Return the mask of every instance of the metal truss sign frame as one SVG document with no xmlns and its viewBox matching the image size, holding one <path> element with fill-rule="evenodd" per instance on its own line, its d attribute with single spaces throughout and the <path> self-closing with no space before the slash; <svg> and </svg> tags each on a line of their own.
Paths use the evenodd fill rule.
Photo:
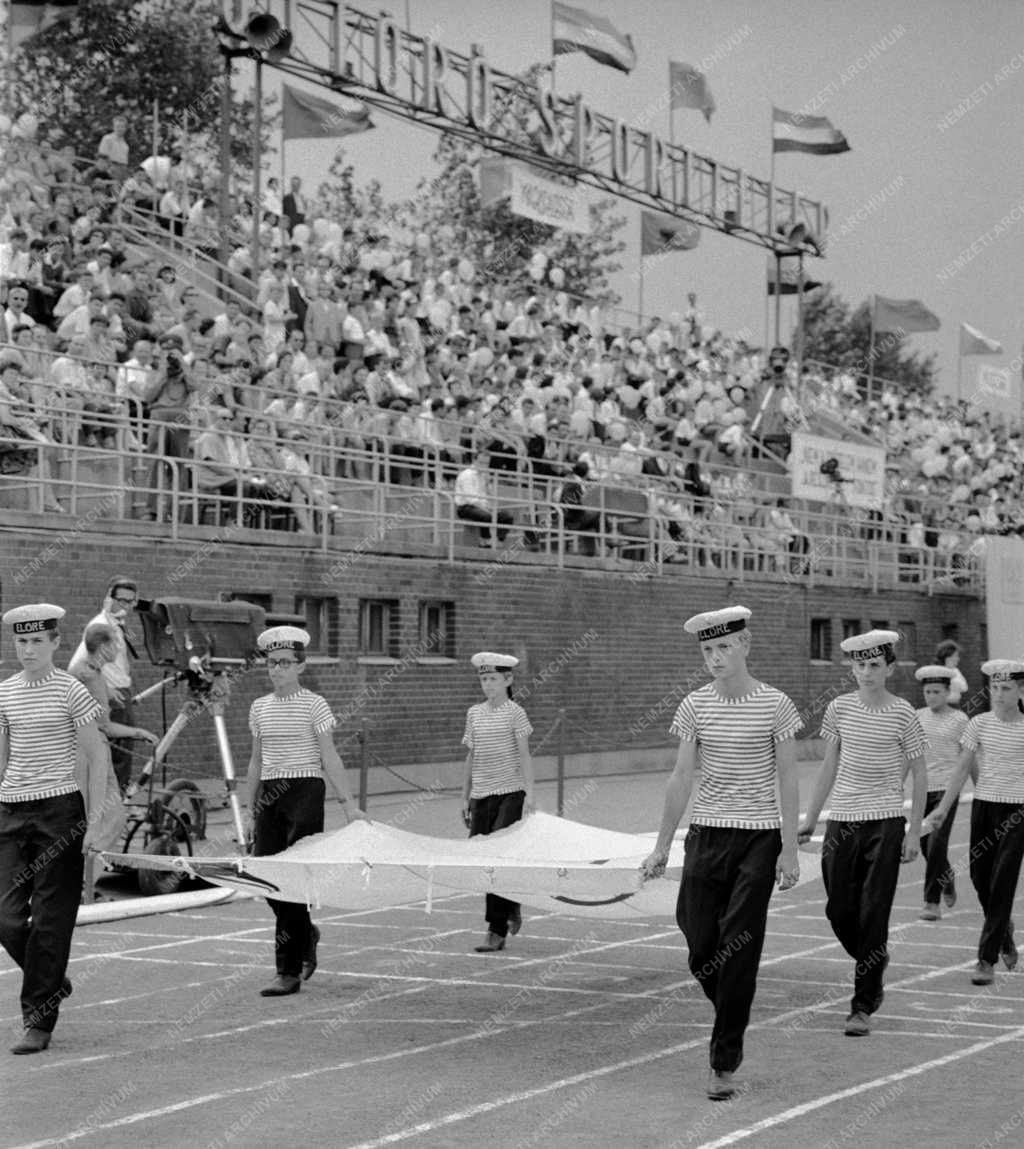
<svg viewBox="0 0 1024 1149">
<path fill-rule="evenodd" d="M 493 69 L 477 45 L 468 56 L 449 49 L 430 36 L 410 33 L 388 14 L 371 15 L 335 0 L 271 0 L 266 9 L 295 35 L 290 55 L 269 65 L 296 77 L 357 98 L 390 113 L 475 142 L 487 150 L 523 161 L 559 176 L 784 254 L 822 255 L 814 238 L 826 236 L 828 217 L 825 205 L 734 168 L 592 108 L 578 96 L 561 96 L 547 86 Z M 781 225 L 788 230 L 801 223 L 809 237 L 796 243 L 778 233 Z M 234 17 L 238 20 L 241 4 L 234 0 Z"/>
</svg>

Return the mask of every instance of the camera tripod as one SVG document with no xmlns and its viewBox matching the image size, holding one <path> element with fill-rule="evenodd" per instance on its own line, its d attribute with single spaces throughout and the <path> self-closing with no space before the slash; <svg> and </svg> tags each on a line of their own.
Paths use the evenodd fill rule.
<svg viewBox="0 0 1024 1149">
<path fill-rule="evenodd" d="M 164 679 L 134 697 L 135 702 L 178 681 L 187 682 L 189 692 L 173 721 L 145 764 L 139 778 L 128 788 L 127 797 L 148 784 L 155 768 L 161 763 L 180 734 L 197 718 L 205 712 L 212 713 L 229 806 L 231 811 L 239 852 L 245 851 L 246 837 L 237 788 L 237 780 L 224 717 L 230 694 L 232 671 L 236 674 L 250 665 L 246 659 L 218 658 L 193 656 L 189 661 L 189 669 Z"/>
</svg>

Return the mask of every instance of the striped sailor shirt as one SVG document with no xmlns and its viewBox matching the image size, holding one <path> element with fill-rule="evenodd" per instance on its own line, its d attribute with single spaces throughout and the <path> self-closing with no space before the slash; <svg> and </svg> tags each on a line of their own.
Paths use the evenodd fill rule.
<svg viewBox="0 0 1024 1149">
<path fill-rule="evenodd" d="M 700 777 L 691 815 L 691 824 L 718 827 L 750 829 L 773 829 L 782 827 L 778 801 L 775 744 L 795 736 L 804 724 L 789 696 L 765 683 L 758 683 L 752 692 L 740 698 L 722 698 L 712 682 L 686 696 L 678 707 L 669 730 L 682 741 L 697 743 Z"/>
<path fill-rule="evenodd" d="M 0 730 L 8 736 L 8 761 L 0 787 L 0 802 L 30 801 L 79 792 L 80 788 L 75 776 L 77 730 L 100 717 L 101 707 L 81 682 L 63 670 L 55 668 L 43 678 L 31 682 L 21 671 L 0 684 Z"/>
<path fill-rule="evenodd" d="M 473 751 L 470 798 L 474 799 L 524 790 L 525 785 L 520 762 L 517 735 L 529 735 L 533 729 L 524 709 L 511 699 L 494 708 L 486 701 L 470 707 L 467 713 L 463 744 Z"/>
<path fill-rule="evenodd" d="M 333 729 L 336 721 L 325 699 L 304 687 L 282 697 L 272 693 L 257 698 L 251 705 L 249 719 L 250 730 L 254 737 L 259 737 L 261 750 L 261 780 L 322 776 L 322 762 L 318 735 Z"/>
<path fill-rule="evenodd" d="M 944 791 L 951 777 L 960 756 L 960 744 L 968 722 L 967 716 L 960 710 L 951 710 L 945 714 L 937 715 L 927 706 L 916 711 L 926 739 L 927 788 L 929 792 Z"/>
<path fill-rule="evenodd" d="M 978 778 L 974 792 L 975 799 L 1003 803 L 1024 803 L 1024 716 L 1008 722 L 988 711 L 969 720 L 962 741 L 964 749 L 975 751 L 978 768 Z"/>
<path fill-rule="evenodd" d="M 915 710 L 906 700 L 897 698 L 882 708 L 867 708 L 857 693 L 852 692 L 833 699 L 826 710 L 821 726 L 821 736 L 839 745 L 839 760 L 832 797 L 831 816 L 834 820 L 860 822 L 903 816 L 903 783 L 905 759 L 925 755 L 925 737 Z"/>
</svg>

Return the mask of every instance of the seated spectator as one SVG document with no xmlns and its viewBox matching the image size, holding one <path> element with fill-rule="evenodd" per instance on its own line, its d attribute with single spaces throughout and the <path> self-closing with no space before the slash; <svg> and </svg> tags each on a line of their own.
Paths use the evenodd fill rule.
<svg viewBox="0 0 1024 1149">
<path fill-rule="evenodd" d="M 193 453 L 196 464 L 193 470 L 197 492 L 203 495 L 211 495 L 232 500 L 227 510 L 228 517 L 235 519 L 238 512 L 234 504 L 234 500 L 259 498 L 264 483 L 253 481 L 254 476 L 245 438 L 236 425 L 233 411 L 224 407 L 215 407 L 210 410 L 210 421 L 208 427 L 198 435 Z"/>
<path fill-rule="evenodd" d="M 40 445 L 27 456 L 37 465 L 40 479 L 43 485 L 44 510 L 62 514 L 64 508 L 54 497 L 51 489 L 52 475 L 50 452 L 41 448 L 53 445 L 53 439 L 45 432 L 46 421 L 32 406 L 28 393 L 28 387 L 21 378 L 17 362 L 8 358 L 0 360 L 0 439 L 22 440 Z M 0 458 L 4 454 L 5 450 L 0 450 Z M 0 448 L 7 447 L 0 443 Z"/>
<path fill-rule="evenodd" d="M 461 471 L 455 480 L 455 512 L 457 518 L 480 525 L 480 546 L 489 546 L 491 538 L 491 524 L 497 523 L 497 538 L 500 543 L 506 538 L 509 526 L 514 522 L 513 515 L 507 510 L 495 507 L 495 499 L 491 493 L 488 472 L 490 457 L 488 449 L 480 449 L 475 452 L 471 465 Z"/>
<path fill-rule="evenodd" d="M 317 524 L 314 514 L 318 513 L 324 516 L 332 515 L 339 510 L 323 478 L 315 474 L 309 459 L 310 446 L 304 439 L 304 432 L 298 428 L 294 428 L 283 435 L 280 453 L 286 475 L 291 479 L 293 486 L 292 491 L 293 507 L 300 532 L 315 533 Z"/>
<path fill-rule="evenodd" d="M 566 530 L 577 532 L 598 532 L 603 531 L 602 517 L 600 511 L 582 506 L 587 493 L 589 470 L 589 465 L 584 461 L 579 461 L 573 465 L 570 475 L 562 485 L 559 501 L 563 509 L 563 520 Z M 594 554 L 593 541 L 583 540 L 588 544 L 584 553 Z"/>
</svg>

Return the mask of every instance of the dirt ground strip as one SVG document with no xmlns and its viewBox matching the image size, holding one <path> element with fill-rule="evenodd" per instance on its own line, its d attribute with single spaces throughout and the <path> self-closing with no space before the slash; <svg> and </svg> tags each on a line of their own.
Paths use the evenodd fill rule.
<svg viewBox="0 0 1024 1149">
<path fill-rule="evenodd" d="M 960 904 L 935 925 L 919 921 L 922 862 L 905 868 L 893 916 L 893 943 L 885 1003 L 867 1039 L 843 1037 L 852 970 L 825 921 L 820 882 L 773 906 L 738 1098 L 722 1104 L 705 1099 L 710 1009 L 685 969 L 685 948 L 672 920 L 609 923 L 534 914 L 504 954 L 476 955 L 471 949 L 482 933 L 482 905 L 476 896 L 435 899 L 429 916 L 422 907 L 317 915 L 323 934 L 319 970 L 298 996 L 268 1001 L 256 993 L 271 974 L 269 910 L 259 900 L 78 929 L 70 971 L 76 987 L 48 1053 L 23 1059 L 0 1052 L 3 1149 L 74 1145 L 107 1149 L 320 1146 L 367 1149 L 396 1145 L 435 1149 L 482 1145 L 656 1149 L 888 1146 L 977 1147 L 1024 1145 L 1024 1094 L 1019 1083 L 1024 1037 L 1024 977 L 1000 972 L 993 987 L 978 989 L 968 982 L 981 917 L 965 871 L 959 876 Z M 17 1035 L 17 974 L 5 957 L 0 968 L 0 1014 L 6 1036 Z M 966 817 L 956 825 L 953 862 L 966 871 Z"/>
</svg>

